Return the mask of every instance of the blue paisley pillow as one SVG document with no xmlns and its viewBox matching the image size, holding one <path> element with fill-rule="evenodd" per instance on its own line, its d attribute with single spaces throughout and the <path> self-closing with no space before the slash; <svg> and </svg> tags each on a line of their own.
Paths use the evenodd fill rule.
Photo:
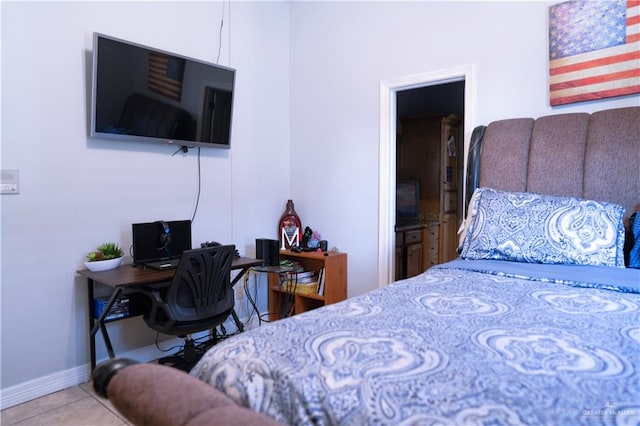
<svg viewBox="0 0 640 426">
<path fill-rule="evenodd" d="M 630 219 L 630 243 L 631 247 L 630 249 L 628 266 L 631 268 L 635 268 L 640 269 L 640 212 L 635 212 Z"/>
<path fill-rule="evenodd" d="M 486 188 L 479 188 L 474 195 L 460 257 L 471 259 L 493 259 L 535 263 L 592 265 L 599 266 L 624 267 L 624 238 L 625 232 L 623 222 L 624 208 L 615 204 L 568 197 L 560 197 L 531 193 L 502 192 Z"/>
</svg>

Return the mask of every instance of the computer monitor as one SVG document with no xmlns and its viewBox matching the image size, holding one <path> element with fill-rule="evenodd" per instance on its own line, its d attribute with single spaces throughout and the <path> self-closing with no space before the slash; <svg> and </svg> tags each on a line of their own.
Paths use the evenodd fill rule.
<svg viewBox="0 0 640 426">
<path fill-rule="evenodd" d="M 407 220 L 416 220 L 419 218 L 420 210 L 420 203 L 419 182 L 416 180 L 405 180 L 396 182 L 396 218 L 398 221 Z"/>
<path fill-rule="evenodd" d="M 159 221 L 144 223 L 138 223 L 132 224 L 133 256 L 133 261 L 135 265 L 162 260 L 179 258 L 185 250 L 192 249 L 191 220 L 180 220 L 178 221 Z"/>
</svg>

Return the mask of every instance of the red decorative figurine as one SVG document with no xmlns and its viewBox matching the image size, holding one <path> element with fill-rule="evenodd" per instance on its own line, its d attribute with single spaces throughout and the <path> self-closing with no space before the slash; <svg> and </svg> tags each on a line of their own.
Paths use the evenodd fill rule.
<svg viewBox="0 0 640 426">
<path fill-rule="evenodd" d="M 294 246 L 299 246 L 301 239 L 301 230 L 302 228 L 300 219 L 294 208 L 294 204 L 292 200 L 288 200 L 285 211 L 280 219 L 278 231 L 281 245 L 281 249 L 288 249 Z"/>
</svg>

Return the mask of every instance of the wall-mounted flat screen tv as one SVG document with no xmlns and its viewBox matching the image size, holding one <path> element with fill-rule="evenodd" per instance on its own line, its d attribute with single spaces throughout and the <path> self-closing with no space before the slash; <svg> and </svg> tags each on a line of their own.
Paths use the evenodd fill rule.
<svg viewBox="0 0 640 426">
<path fill-rule="evenodd" d="M 94 32 L 93 48 L 92 105 L 90 131 L 90 136 L 105 139 L 173 144 L 187 147 L 200 146 L 230 148 L 230 143 L 235 77 L 234 69 L 122 40 Z"/>
</svg>

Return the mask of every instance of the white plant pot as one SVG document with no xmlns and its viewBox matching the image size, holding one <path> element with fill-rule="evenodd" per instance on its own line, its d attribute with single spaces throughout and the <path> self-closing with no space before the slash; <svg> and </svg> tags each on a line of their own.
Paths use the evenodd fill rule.
<svg viewBox="0 0 640 426">
<path fill-rule="evenodd" d="M 120 266 L 124 257 L 120 257 L 118 258 L 105 260 L 95 261 L 85 261 L 84 264 L 89 271 L 95 272 L 104 271 L 114 269 Z"/>
</svg>

